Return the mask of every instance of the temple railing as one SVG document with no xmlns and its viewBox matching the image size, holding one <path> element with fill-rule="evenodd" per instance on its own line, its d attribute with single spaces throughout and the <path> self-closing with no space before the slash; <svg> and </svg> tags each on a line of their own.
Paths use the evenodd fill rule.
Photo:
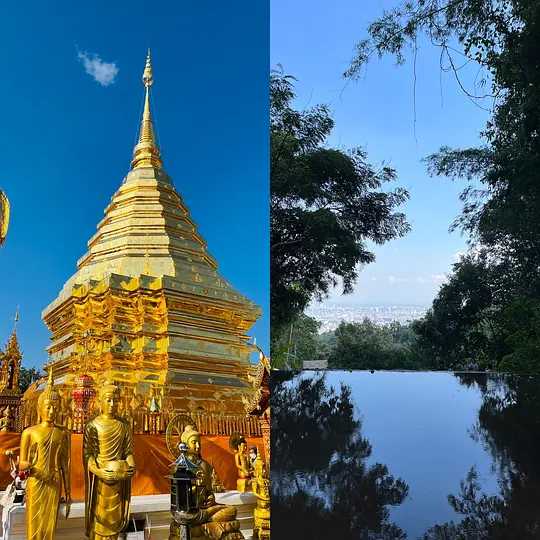
<svg viewBox="0 0 540 540">
<path fill-rule="evenodd" d="M 164 433 L 170 420 L 172 420 L 178 414 L 191 418 L 197 429 L 202 435 L 215 436 L 230 436 L 234 433 L 239 433 L 246 437 L 262 437 L 262 430 L 259 422 L 257 418 L 239 414 L 228 414 L 197 411 L 176 410 L 166 413 L 148 413 L 144 414 L 144 418 L 134 420 L 134 432 L 139 434 L 150 433 L 155 434 Z"/>
<path fill-rule="evenodd" d="M 238 414 L 237 415 L 229 414 L 211 413 L 204 412 L 200 413 L 188 413 L 193 418 L 200 433 L 206 435 L 216 435 L 229 436 L 235 433 L 239 433 L 247 437 L 262 437 L 262 432 L 259 420 L 257 418 Z"/>
<path fill-rule="evenodd" d="M 246 437 L 262 437 L 261 425 L 257 417 L 240 414 L 231 414 L 201 411 L 175 410 L 170 411 L 150 412 L 142 408 L 125 417 L 131 424 L 135 434 L 164 434 L 169 422 L 177 413 L 191 417 L 198 430 L 202 435 L 215 436 L 230 436 L 234 433 L 239 433 Z M 13 411 L 12 428 L 15 432 L 21 430 L 38 422 L 37 413 L 34 407 L 23 406 Z M 98 413 L 94 410 L 85 420 L 73 414 L 60 414 L 56 422 L 75 433 L 82 433 L 86 422 Z"/>
</svg>

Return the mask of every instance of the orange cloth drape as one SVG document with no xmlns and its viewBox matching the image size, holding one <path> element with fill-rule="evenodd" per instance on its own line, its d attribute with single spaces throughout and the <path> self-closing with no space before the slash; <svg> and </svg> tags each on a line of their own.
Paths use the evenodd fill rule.
<svg viewBox="0 0 540 540">
<path fill-rule="evenodd" d="M 20 445 L 20 433 L 6 433 L 0 432 L 0 491 L 4 490 L 7 485 L 13 481 L 12 477 L 10 475 L 9 457 L 5 455 L 5 451 L 10 450 L 14 450 L 16 455 L 19 455 Z"/>
<path fill-rule="evenodd" d="M 134 450 L 137 469 L 132 485 L 132 495 L 147 495 L 169 493 L 169 481 L 165 478 L 169 473 L 169 466 L 173 459 L 166 446 L 165 437 L 161 435 L 134 435 Z M 202 457 L 213 465 L 225 489 L 236 489 L 236 482 L 237 474 L 234 460 L 234 456 L 229 448 L 229 436 L 202 436 Z M 84 470 L 82 460 L 82 434 L 71 434 L 71 475 L 72 497 L 74 501 L 84 501 Z M 9 460 L 4 454 L 4 450 L 15 449 L 18 454 L 19 449 L 20 433 L 0 433 L 0 490 L 4 489 L 12 480 L 9 474 Z M 248 447 L 256 445 L 261 453 L 263 444 L 262 438 L 247 438 Z"/>
</svg>

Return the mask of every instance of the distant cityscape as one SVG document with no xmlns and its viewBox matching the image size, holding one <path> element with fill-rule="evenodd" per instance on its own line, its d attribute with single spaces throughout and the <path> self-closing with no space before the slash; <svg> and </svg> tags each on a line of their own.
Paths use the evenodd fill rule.
<svg viewBox="0 0 540 540">
<path fill-rule="evenodd" d="M 349 322 L 362 322 L 365 318 L 378 325 L 385 325 L 395 321 L 402 323 L 406 323 L 424 316 L 429 307 L 422 305 L 348 305 L 329 303 L 324 304 L 312 305 L 305 311 L 307 315 L 316 319 L 322 323 L 319 333 L 335 330 L 342 321 Z"/>
</svg>

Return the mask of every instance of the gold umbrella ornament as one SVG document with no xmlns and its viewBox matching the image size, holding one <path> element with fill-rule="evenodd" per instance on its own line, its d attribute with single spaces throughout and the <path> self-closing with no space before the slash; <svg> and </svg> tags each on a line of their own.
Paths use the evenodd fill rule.
<svg viewBox="0 0 540 540">
<path fill-rule="evenodd" d="M 9 224 L 10 212 L 10 206 L 9 201 L 5 193 L 0 189 L 0 246 L 4 243 L 6 238 Z"/>
</svg>

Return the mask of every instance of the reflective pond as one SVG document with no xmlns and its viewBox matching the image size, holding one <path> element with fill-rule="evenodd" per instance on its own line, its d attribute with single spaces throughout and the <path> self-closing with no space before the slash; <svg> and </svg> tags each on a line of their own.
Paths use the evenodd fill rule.
<svg viewBox="0 0 540 540">
<path fill-rule="evenodd" d="M 272 539 L 279 540 L 287 538 L 376 540 L 413 539 L 431 540 L 540 539 L 540 377 L 430 372 L 358 372 L 331 371 L 295 373 L 272 372 Z"/>
</svg>

